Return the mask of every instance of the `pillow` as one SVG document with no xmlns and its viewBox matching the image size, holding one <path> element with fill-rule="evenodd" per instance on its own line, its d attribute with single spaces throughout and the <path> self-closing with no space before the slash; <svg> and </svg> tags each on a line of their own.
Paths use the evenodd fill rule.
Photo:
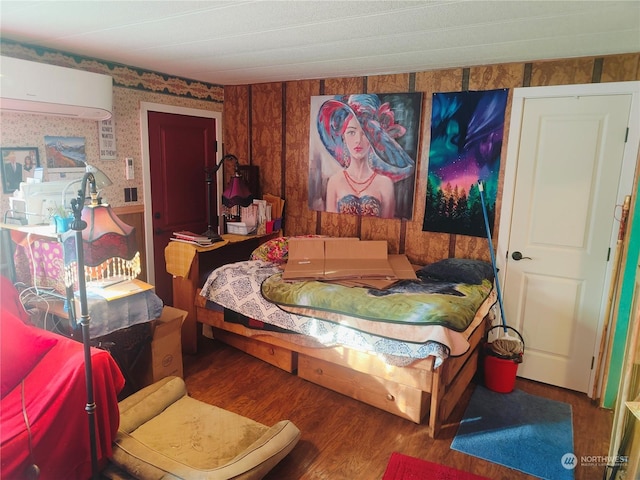
<svg viewBox="0 0 640 480">
<path fill-rule="evenodd" d="M 32 326 L 27 325 L 20 319 L 10 312 L 2 311 L 0 325 L 0 398 L 4 398 L 12 390 L 27 376 L 45 354 L 58 342 L 57 338 L 46 335 L 44 331 Z"/>
<path fill-rule="evenodd" d="M 19 318 L 24 322 L 28 322 L 30 318 L 25 309 L 20 299 L 20 294 L 10 279 L 4 276 L 0 276 L 0 304 L 2 307 L 2 311 L 6 311 L 10 312 Z"/>
<path fill-rule="evenodd" d="M 416 273 L 419 278 L 429 278 L 448 282 L 472 284 L 481 284 L 485 278 L 493 282 L 494 274 L 492 265 L 484 261 L 458 258 L 448 258 L 425 266 L 419 269 Z"/>
<path fill-rule="evenodd" d="M 264 243 L 255 249 L 250 256 L 250 260 L 262 260 L 268 262 L 279 263 L 286 263 L 286 256 L 288 252 L 287 243 L 287 237 L 278 237 Z"/>
</svg>

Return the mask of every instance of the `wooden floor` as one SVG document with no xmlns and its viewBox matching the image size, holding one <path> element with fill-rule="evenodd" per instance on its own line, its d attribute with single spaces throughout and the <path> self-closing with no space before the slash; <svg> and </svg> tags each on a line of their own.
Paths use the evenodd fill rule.
<svg viewBox="0 0 640 480">
<path fill-rule="evenodd" d="M 185 379 L 190 396 L 270 425 L 285 418 L 293 421 L 302 433 L 301 440 L 289 455 L 264 480 L 381 480 L 390 455 L 395 451 L 494 479 L 515 480 L 536 478 L 450 449 L 450 445 L 474 387 L 469 387 L 445 428 L 436 440 L 429 439 L 426 425 L 418 425 L 308 382 L 214 340 L 201 337 L 198 354 L 185 356 Z M 518 378 L 516 386 L 520 390 L 571 404 L 573 408 L 574 434 L 574 450 L 580 464 L 580 456 L 607 456 L 613 416 L 612 411 L 595 407 L 585 395 Z M 603 479 L 604 466 L 578 466 L 575 471 L 576 480 Z"/>
</svg>

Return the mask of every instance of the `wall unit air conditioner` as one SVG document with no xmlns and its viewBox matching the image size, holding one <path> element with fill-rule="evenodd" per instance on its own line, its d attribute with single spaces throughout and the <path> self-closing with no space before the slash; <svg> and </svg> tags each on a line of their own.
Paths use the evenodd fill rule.
<svg viewBox="0 0 640 480">
<path fill-rule="evenodd" d="M 0 109 L 4 111 L 71 117 L 95 120 L 104 120 L 112 117 L 112 76 L 8 57 L 0 55 Z"/>
</svg>

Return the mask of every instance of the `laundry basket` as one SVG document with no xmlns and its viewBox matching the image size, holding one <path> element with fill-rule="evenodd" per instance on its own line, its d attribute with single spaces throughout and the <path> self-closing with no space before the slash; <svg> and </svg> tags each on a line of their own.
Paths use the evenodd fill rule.
<svg viewBox="0 0 640 480">
<path fill-rule="evenodd" d="M 518 338 L 508 336 L 496 338 L 493 342 L 489 342 L 485 344 L 484 372 L 485 386 L 491 390 L 500 393 L 509 393 L 514 389 L 518 366 L 523 361 L 524 349 L 524 341 L 520 333 L 515 329 L 511 327 L 502 325 L 497 325 L 488 330 L 487 335 L 496 328 L 513 330 L 517 334 Z"/>
</svg>

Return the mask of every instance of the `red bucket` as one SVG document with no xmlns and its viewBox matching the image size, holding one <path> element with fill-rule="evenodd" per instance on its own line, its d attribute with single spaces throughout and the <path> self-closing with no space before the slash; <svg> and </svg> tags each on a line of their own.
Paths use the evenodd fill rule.
<svg viewBox="0 0 640 480">
<path fill-rule="evenodd" d="M 508 393 L 514 390 L 518 366 L 516 361 L 509 359 L 503 359 L 490 355 L 486 355 L 484 361 L 484 368 L 485 386 L 492 391 L 500 393 Z"/>
</svg>

